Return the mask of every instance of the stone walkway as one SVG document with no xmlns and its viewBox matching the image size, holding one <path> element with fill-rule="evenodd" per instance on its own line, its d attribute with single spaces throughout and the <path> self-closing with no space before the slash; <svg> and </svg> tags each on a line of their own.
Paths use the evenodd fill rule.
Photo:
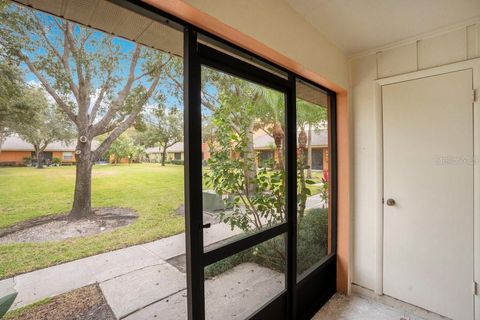
<svg viewBox="0 0 480 320">
<path fill-rule="evenodd" d="M 81 259 L 20 275 L 0 281 L 0 296 L 14 290 L 19 293 L 12 309 L 22 307 L 49 297 L 55 296 L 97 282 L 117 319 L 151 319 L 156 317 L 160 319 L 186 319 L 186 276 L 182 268 L 178 268 L 167 262 L 173 258 L 180 258 L 185 255 L 185 233 L 151 242 Z M 252 263 L 245 263 L 205 282 L 206 298 L 215 307 L 206 310 L 212 315 L 208 319 L 242 319 L 284 289 L 284 275 Z M 231 231 L 229 226 L 222 224 L 216 224 L 204 231 L 205 246 L 214 244 L 239 233 L 238 231 Z"/>
</svg>

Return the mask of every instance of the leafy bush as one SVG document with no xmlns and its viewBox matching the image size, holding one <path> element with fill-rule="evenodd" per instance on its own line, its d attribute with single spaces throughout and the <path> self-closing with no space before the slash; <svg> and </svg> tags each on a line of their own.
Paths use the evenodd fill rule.
<svg viewBox="0 0 480 320">
<path fill-rule="evenodd" d="M 253 248 L 245 250 L 234 255 L 205 267 L 205 278 L 208 279 L 225 272 L 242 263 L 249 262 L 252 260 L 253 254 Z"/>
<path fill-rule="evenodd" d="M 297 249 L 297 273 L 301 274 L 312 266 L 328 253 L 328 208 L 309 209 L 300 221 L 298 230 Z M 272 239 L 208 266 L 205 269 L 205 277 L 210 278 L 227 271 L 236 266 L 242 263 L 249 262 L 253 262 L 273 270 L 280 272 L 285 272 L 286 264 L 286 258 L 285 239 L 281 236 Z"/>
<path fill-rule="evenodd" d="M 60 165 L 61 163 L 61 159 L 57 157 L 54 157 L 52 160 L 52 164 L 56 165 Z"/>
<path fill-rule="evenodd" d="M 297 248 L 297 270 L 299 275 L 316 263 L 323 257 L 327 255 L 328 251 L 328 209 L 320 208 L 308 210 L 300 223 L 298 231 Z"/>
<path fill-rule="evenodd" d="M 184 160 L 171 160 L 169 163 L 171 164 L 178 165 L 184 165 Z"/>
<path fill-rule="evenodd" d="M 23 159 L 23 163 L 27 166 L 31 165 L 32 163 L 32 158 L 30 157 L 24 157 Z"/>
</svg>

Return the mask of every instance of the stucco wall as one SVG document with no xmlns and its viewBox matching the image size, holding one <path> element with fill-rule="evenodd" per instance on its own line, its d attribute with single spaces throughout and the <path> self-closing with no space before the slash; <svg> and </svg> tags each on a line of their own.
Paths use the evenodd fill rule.
<svg viewBox="0 0 480 320">
<path fill-rule="evenodd" d="M 31 157 L 31 152 L 29 151 L 3 151 L 1 152 L 0 153 L 0 163 L 12 163 L 14 162 L 18 164 L 22 164 L 25 157 Z"/>
<path fill-rule="evenodd" d="M 433 35 L 421 36 L 415 39 L 379 50 L 354 58 L 350 61 L 351 79 L 351 92 L 353 115 L 354 174 L 353 247 L 353 269 L 352 282 L 370 289 L 374 289 L 376 268 L 375 259 L 376 254 L 375 247 L 375 149 L 375 80 L 400 74 L 407 73 L 480 57 L 480 20 L 453 27 Z"/>
<path fill-rule="evenodd" d="M 234 1 L 216 0 L 184 0 L 189 4 L 250 36 L 301 64 L 306 68 L 318 74 L 344 88 L 348 88 L 348 62 L 345 54 L 308 23 L 283 0 L 238 0 Z"/>
</svg>

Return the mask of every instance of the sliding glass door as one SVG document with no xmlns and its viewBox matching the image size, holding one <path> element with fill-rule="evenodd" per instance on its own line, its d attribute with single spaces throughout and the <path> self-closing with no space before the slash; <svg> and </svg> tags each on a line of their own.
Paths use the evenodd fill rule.
<svg viewBox="0 0 480 320">
<path fill-rule="evenodd" d="M 189 121 L 193 125 L 187 129 L 190 140 L 188 159 L 191 183 L 189 190 L 191 199 L 190 216 L 190 275 L 191 287 L 199 289 L 191 292 L 191 317 L 201 319 L 201 315 L 208 319 L 247 319 L 274 300 L 287 292 L 288 272 L 289 212 L 287 204 L 289 200 L 294 202 L 295 193 L 288 194 L 288 178 L 286 174 L 289 160 L 286 152 L 286 108 L 291 86 L 289 80 L 229 52 L 212 40 L 205 37 L 199 39 L 196 32 L 187 31 L 185 38 L 193 52 L 188 52 L 191 64 L 186 72 L 200 72 L 185 84 L 189 94 Z M 268 159 L 258 157 L 263 150 L 272 154 Z"/>
<path fill-rule="evenodd" d="M 332 95 L 262 61 L 191 29 L 186 29 L 185 34 L 185 100 L 187 152 L 186 157 L 187 231 L 187 271 L 190 319 L 305 319 L 335 292 L 335 265 L 332 205 L 332 187 L 336 172 L 327 170 L 332 163 L 330 119 L 332 115 Z M 320 165 L 313 166 L 314 155 Z M 303 300 L 297 303 L 297 296 L 301 296 Z"/>
</svg>

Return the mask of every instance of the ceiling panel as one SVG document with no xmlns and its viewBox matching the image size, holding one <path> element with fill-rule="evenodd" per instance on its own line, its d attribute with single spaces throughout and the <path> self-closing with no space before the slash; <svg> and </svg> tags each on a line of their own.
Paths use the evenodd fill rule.
<svg viewBox="0 0 480 320">
<path fill-rule="evenodd" d="M 480 16 L 480 0 L 287 0 L 290 6 L 331 41 L 350 54 L 359 52 L 399 41 L 472 19 Z"/>
</svg>

